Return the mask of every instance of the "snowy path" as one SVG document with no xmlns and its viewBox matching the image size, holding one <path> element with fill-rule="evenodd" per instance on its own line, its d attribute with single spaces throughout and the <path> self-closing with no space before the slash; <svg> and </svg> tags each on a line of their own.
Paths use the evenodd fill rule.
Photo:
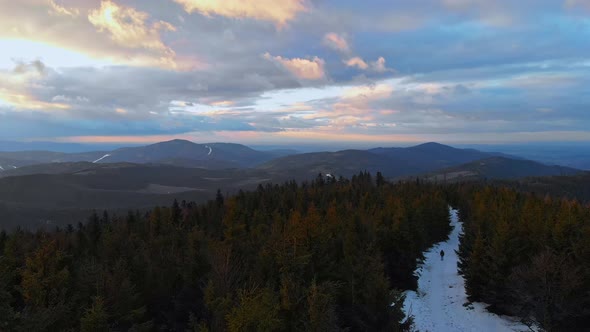
<svg viewBox="0 0 590 332">
<path fill-rule="evenodd" d="M 425 254 L 425 260 L 423 266 L 418 268 L 416 275 L 420 275 L 418 282 L 418 292 L 407 291 L 404 306 L 405 313 L 414 316 L 416 330 L 421 332 L 470 331 L 484 332 L 491 331 L 531 331 L 528 327 L 513 318 L 495 315 L 486 311 L 484 303 L 474 303 L 464 306 L 468 301 L 465 292 L 463 277 L 458 274 L 457 267 L 458 258 L 455 252 L 458 248 L 459 242 L 459 235 L 462 229 L 462 224 L 458 222 L 457 210 L 451 210 L 451 222 L 453 229 L 448 240 L 437 244 Z M 439 253 L 441 249 L 445 252 L 444 261 L 441 261 Z"/>
</svg>

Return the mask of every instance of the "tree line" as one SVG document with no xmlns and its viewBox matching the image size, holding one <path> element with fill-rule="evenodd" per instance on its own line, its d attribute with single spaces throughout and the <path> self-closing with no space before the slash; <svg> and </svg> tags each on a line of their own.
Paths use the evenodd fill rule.
<svg viewBox="0 0 590 332">
<path fill-rule="evenodd" d="M 446 239 L 450 230 L 446 190 L 438 185 L 416 182 L 388 184 L 379 173 L 375 178 L 363 172 L 349 180 L 321 177 L 307 183 L 288 182 L 281 185 L 260 185 L 257 190 L 224 197 L 219 191 L 216 198 L 204 204 L 176 201 L 169 207 L 156 207 L 148 213 L 131 212 L 124 216 L 110 216 L 107 212 L 94 214 L 84 223 L 50 231 L 0 233 L 0 331 L 340 331 L 407 331 L 411 326 L 411 319 L 406 318 L 402 309 L 403 297 L 400 291 L 417 287 L 417 278 L 413 273 L 425 250 L 435 243 Z"/>
</svg>

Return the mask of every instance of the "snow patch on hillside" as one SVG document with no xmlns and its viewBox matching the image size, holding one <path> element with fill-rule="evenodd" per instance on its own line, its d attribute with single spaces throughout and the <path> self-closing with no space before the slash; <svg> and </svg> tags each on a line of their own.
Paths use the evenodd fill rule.
<svg viewBox="0 0 590 332">
<path fill-rule="evenodd" d="M 209 149 L 209 151 L 207 155 L 208 155 L 208 156 L 212 154 L 213 149 L 210 147 L 206 145 L 205 147 L 208 149 Z"/>
<path fill-rule="evenodd" d="M 97 163 L 101 161 L 106 158 L 110 157 L 111 155 L 109 154 L 107 154 L 102 157 L 94 161 L 93 162 L 93 163 Z"/>
<path fill-rule="evenodd" d="M 451 224 L 454 228 L 447 241 L 439 243 L 425 253 L 425 262 L 414 272 L 419 276 L 417 292 L 411 291 L 405 292 L 406 298 L 404 305 L 405 314 L 414 316 L 415 329 L 422 332 L 449 331 L 475 331 L 479 332 L 518 331 L 536 331 L 519 322 L 517 318 L 496 315 L 487 311 L 485 303 L 469 303 L 465 291 L 464 280 L 462 276 L 458 274 L 457 267 L 458 258 L 456 252 L 459 245 L 459 236 L 462 231 L 462 225 L 459 221 L 456 209 L 451 211 Z M 442 262 L 439 254 L 442 249 L 446 253 Z"/>
</svg>

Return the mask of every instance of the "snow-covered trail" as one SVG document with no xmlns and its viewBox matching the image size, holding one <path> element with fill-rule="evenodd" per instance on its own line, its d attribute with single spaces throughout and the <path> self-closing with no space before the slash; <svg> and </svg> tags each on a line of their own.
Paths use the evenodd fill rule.
<svg viewBox="0 0 590 332">
<path fill-rule="evenodd" d="M 419 276 L 417 292 L 407 291 L 404 306 L 406 314 L 414 316 L 415 329 L 422 332 L 467 331 L 485 332 L 490 331 L 531 331 L 528 327 L 514 318 L 496 315 L 487 311 L 483 303 L 474 303 L 464 306 L 468 301 L 465 290 L 463 277 L 458 274 L 457 267 L 458 256 L 455 252 L 459 245 L 459 235 L 462 230 L 462 224 L 458 222 L 457 210 L 451 210 L 451 222 L 453 229 L 448 240 L 437 244 L 426 253 L 424 264 L 415 272 Z M 440 257 L 440 249 L 445 251 L 444 262 Z"/>
</svg>

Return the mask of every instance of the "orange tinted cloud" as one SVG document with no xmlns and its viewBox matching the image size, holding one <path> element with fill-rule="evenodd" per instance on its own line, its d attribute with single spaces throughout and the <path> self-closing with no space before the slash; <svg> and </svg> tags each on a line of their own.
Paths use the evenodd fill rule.
<svg viewBox="0 0 590 332">
<path fill-rule="evenodd" d="M 354 57 L 344 62 L 348 67 L 356 67 L 363 70 L 367 69 L 369 67 L 368 65 L 362 58 L 358 57 Z"/>
<path fill-rule="evenodd" d="M 281 26 L 292 20 L 299 13 L 307 10 L 307 0 L 206 0 L 173 0 L 183 6 L 187 12 L 191 13 L 196 11 L 204 15 L 218 15 L 235 18 L 250 18 L 260 20 L 273 22 Z"/>
<path fill-rule="evenodd" d="M 317 80 L 321 79 L 325 77 L 325 72 L 324 67 L 325 63 L 324 60 L 317 57 L 313 57 L 312 59 L 294 58 L 292 59 L 284 58 L 280 56 L 273 56 L 268 53 L 265 53 L 263 58 L 273 61 L 286 69 L 298 78 L 308 80 Z"/>
<path fill-rule="evenodd" d="M 379 73 L 389 72 L 393 72 L 392 68 L 387 68 L 386 61 L 384 57 L 380 57 L 375 61 L 370 62 L 370 65 L 361 58 L 357 56 L 343 62 L 349 67 L 355 67 L 359 69 L 364 70 L 370 69 L 372 71 Z"/>
<path fill-rule="evenodd" d="M 61 110 L 68 109 L 71 107 L 68 105 L 63 103 L 49 102 L 38 100 L 32 96 L 26 93 L 21 93 L 0 88 L 0 100 L 6 103 L 11 105 L 17 109 L 40 110 Z"/>
<path fill-rule="evenodd" d="M 339 35 L 335 33 L 329 33 L 324 36 L 324 44 L 332 49 L 346 53 L 350 52 L 350 47 L 347 41 L 344 37 Z"/>
<path fill-rule="evenodd" d="M 235 102 L 228 100 L 221 100 L 223 101 L 219 101 L 211 102 L 210 105 L 216 107 L 229 107 L 234 105 L 235 103 Z"/>
</svg>

